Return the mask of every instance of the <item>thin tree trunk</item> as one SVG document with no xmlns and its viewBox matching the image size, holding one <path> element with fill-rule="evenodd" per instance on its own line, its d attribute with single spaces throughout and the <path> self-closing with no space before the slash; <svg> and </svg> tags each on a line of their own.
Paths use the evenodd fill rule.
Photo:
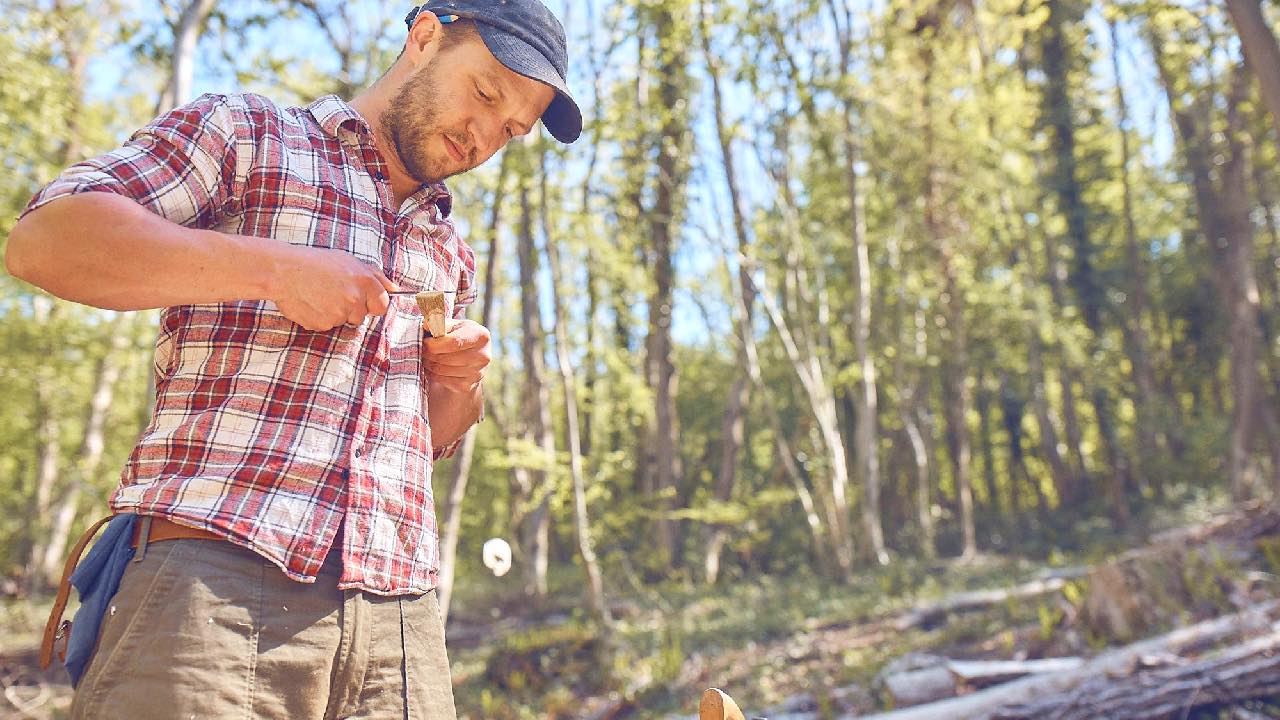
<svg viewBox="0 0 1280 720">
<path fill-rule="evenodd" d="M 1239 35 L 1244 56 L 1249 68 L 1259 82 L 1262 98 L 1270 113 L 1273 125 L 1280 136 L 1280 47 L 1262 11 L 1260 0 L 1226 0 L 1227 8 Z"/>
<path fill-rule="evenodd" d="M 943 218 L 942 180 L 934 149 L 935 138 L 932 99 L 932 80 L 935 60 L 931 48 L 925 46 L 921 52 L 924 68 L 922 87 L 922 111 L 925 152 L 927 160 L 924 195 L 925 214 L 924 223 L 933 243 L 938 249 L 943 279 L 943 289 L 938 304 L 944 314 L 947 351 L 942 361 L 944 409 L 947 422 L 947 438 L 960 513 L 962 539 L 962 557 L 968 559 L 977 556 L 977 547 L 971 481 L 971 441 L 967 421 L 970 398 L 967 380 L 968 364 L 968 350 L 963 292 L 955 265 L 956 247 Z"/>
<path fill-rule="evenodd" d="M 593 613 L 601 624 L 608 627 L 612 621 L 603 590 L 602 574 L 592 544 L 578 422 L 578 408 L 576 392 L 576 381 L 569 346 L 565 300 L 562 293 L 563 275 L 557 243 L 551 238 L 546 183 L 545 153 L 541 156 L 542 164 L 540 175 L 540 200 L 543 234 L 551 276 L 552 298 L 555 320 L 555 341 L 565 409 L 566 432 L 574 497 L 575 529 L 578 547 L 588 578 L 588 594 Z"/>
<path fill-rule="evenodd" d="M 930 559 L 936 557 L 935 533 L 932 512 L 931 485 L 931 464 L 918 418 L 918 408 L 922 386 L 918 370 L 908 376 L 904 358 L 913 353 L 918 367 L 923 367 L 927 361 L 926 325 L 921 309 L 912 314 L 913 328 L 907 329 L 905 319 L 908 302 L 905 290 L 906 282 L 900 281 L 893 284 L 896 297 L 894 317 L 894 336 L 897 346 L 894 356 L 894 376 L 904 388 L 899 406 L 899 414 L 909 441 L 915 482 L 915 513 L 920 532 L 920 548 L 923 558 Z M 901 256 L 899 236 L 895 233 L 890 233 L 887 243 L 890 276 L 901 279 L 905 277 Z"/>
<path fill-rule="evenodd" d="M 477 428 L 469 429 L 457 454 L 453 468 L 447 504 L 445 508 L 446 518 L 441 543 L 441 557 L 437 593 L 443 622 L 447 623 L 456 565 L 456 554 L 462 515 L 462 509 L 474 456 Z M 505 194 L 505 182 L 508 174 L 510 153 L 504 153 L 500 163 L 497 182 L 491 202 L 488 226 L 489 250 L 482 296 L 480 324 L 488 328 L 491 323 L 496 284 L 498 262 L 500 258 L 500 225 L 501 211 Z"/>
<path fill-rule="evenodd" d="M 866 217 L 864 197 L 859 187 L 860 147 L 855 128 L 854 101 L 846 90 L 841 95 L 843 125 L 844 173 L 849 201 L 849 224 L 853 254 L 853 287 L 850 330 L 855 350 L 855 361 L 861 371 L 857 393 L 855 451 L 858 461 L 858 470 L 865 488 L 865 497 L 862 505 L 863 521 L 873 556 L 881 566 L 889 563 L 880 516 L 881 485 L 878 444 L 877 378 L 870 350 L 871 304 L 871 269 L 866 233 Z M 842 76 L 846 78 L 852 77 L 852 17 L 846 2 L 834 0 L 828 0 L 827 6 L 835 27 L 839 46 Z"/>
<path fill-rule="evenodd" d="M 555 455 L 554 438 L 550 422 L 544 365 L 544 334 L 540 314 L 539 287 L 528 187 L 522 183 L 520 191 L 519 266 L 521 293 L 522 358 L 524 366 L 524 383 L 522 403 L 526 439 L 542 451 L 538 467 L 529 469 L 533 491 L 532 504 L 533 510 L 527 519 L 524 546 L 530 557 L 527 580 L 529 593 L 543 599 L 548 591 L 547 581 L 550 535 L 550 496 L 553 492 L 552 477 L 547 468 L 553 467 Z"/>
<path fill-rule="evenodd" d="M 687 54 L 691 38 L 685 31 L 686 15 L 677 8 L 662 5 L 655 8 L 654 24 L 659 49 L 657 69 L 659 94 L 662 107 L 656 166 L 658 177 L 653 206 L 649 213 L 649 234 L 652 243 L 654 284 L 648 307 L 649 325 L 648 353 L 649 379 L 655 397 L 654 442 L 655 463 L 654 490 L 658 493 L 657 550 L 661 566 L 668 567 L 677 560 L 675 521 L 667 515 L 673 508 L 671 493 L 681 485 L 683 475 L 678 440 L 678 418 L 676 410 L 677 376 L 672 359 L 672 321 L 674 305 L 674 243 L 683 214 L 681 201 L 690 167 L 685 157 L 689 138 L 689 126 L 679 109 L 689 87 Z"/>
<path fill-rule="evenodd" d="M 26 577 L 31 590 L 44 581 L 41 570 L 50 536 L 49 513 L 55 486 L 58 482 L 60 449 L 59 434 L 59 416 L 54 400 L 56 376 L 52 367 L 46 365 L 37 368 L 34 374 L 36 476 L 31 500 L 30 551 L 27 562 Z M 56 304 L 51 297 L 42 293 L 32 295 L 33 318 L 38 327 L 49 328 L 57 313 Z"/>
<path fill-rule="evenodd" d="M 205 22 L 216 4 L 217 0 L 192 0 L 183 7 L 176 25 L 172 28 L 174 36 L 173 40 L 169 81 L 159 100 L 157 114 L 181 105 L 191 100 L 194 62 L 193 56 Z"/>
<path fill-rule="evenodd" d="M 40 580 L 49 588 L 57 583 L 61 570 L 69 536 L 78 512 L 80 499 L 96 475 L 103 456 L 105 421 L 122 368 L 122 355 L 131 342 L 125 315 L 119 314 L 106 327 L 110 345 L 97 363 L 93 393 L 90 400 L 81 444 L 59 501 L 53 513 L 52 529 L 38 571 Z"/>
<path fill-rule="evenodd" d="M 1158 498 L 1163 496 L 1163 486 L 1158 473 L 1149 476 L 1144 465 L 1158 456 L 1157 430 L 1157 415 L 1154 411 L 1156 392 L 1145 325 L 1148 302 L 1146 285 L 1149 272 L 1146 261 L 1146 251 L 1139 240 L 1134 216 L 1130 167 L 1132 155 L 1129 143 L 1129 114 L 1121 76 L 1118 38 L 1116 24 L 1113 18 L 1109 21 L 1112 67 L 1116 84 L 1115 89 L 1120 128 L 1121 159 L 1120 176 L 1122 188 L 1126 260 L 1129 279 L 1128 312 L 1123 328 L 1130 357 L 1131 369 L 1136 391 L 1135 422 L 1139 440 L 1139 449 L 1133 467 L 1139 490 L 1151 487 Z"/>
<path fill-rule="evenodd" d="M 796 464 L 781 422 L 763 381 L 754 336 L 754 312 L 755 294 L 746 260 L 750 255 L 751 242 L 743 209 L 732 147 L 732 134 L 725 118 L 717 59 L 711 48 L 709 29 L 705 22 L 708 15 L 705 1 L 700 7 L 702 22 L 700 36 L 708 73 L 712 84 L 713 112 L 730 201 L 731 212 L 739 257 L 735 298 L 734 320 L 740 358 L 746 375 L 738 378 L 730 392 L 730 403 L 725 413 L 720 472 L 717 477 L 716 496 L 722 500 L 730 500 L 735 482 L 739 451 L 743 443 L 744 413 L 750 397 L 747 380 L 760 392 L 778 453 L 786 474 L 791 480 L 812 536 L 815 557 L 825 565 L 823 531 L 812 496 Z M 708 541 L 703 561 L 707 582 L 714 583 L 719 573 L 720 555 L 728 535 L 727 528 L 715 527 Z"/>
<path fill-rule="evenodd" d="M 1002 515 L 1000 505 L 995 464 L 995 455 L 991 427 L 991 402 L 993 394 L 983 381 L 980 373 L 976 403 L 979 419 L 980 442 L 983 459 L 983 476 L 989 508 L 983 511 L 998 519 Z"/>
</svg>

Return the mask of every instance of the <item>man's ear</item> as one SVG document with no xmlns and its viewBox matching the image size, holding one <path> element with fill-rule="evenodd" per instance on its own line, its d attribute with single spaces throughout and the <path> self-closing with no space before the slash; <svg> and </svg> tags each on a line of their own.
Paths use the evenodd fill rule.
<svg viewBox="0 0 1280 720">
<path fill-rule="evenodd" d="M 403 55 L 415 69 L 429 62 L 438 52 L 443 34 L 443 26 L 436 15 L 429 11 L 422 11 L 417 15 L 412 26 L 409 30 Z"/>
</svg>

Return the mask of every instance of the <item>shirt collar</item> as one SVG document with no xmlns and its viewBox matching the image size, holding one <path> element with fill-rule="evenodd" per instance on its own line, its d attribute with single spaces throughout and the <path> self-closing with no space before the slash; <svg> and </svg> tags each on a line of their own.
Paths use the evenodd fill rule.
<svg viewBox="0 0 1280 720">
<path fill-rule="evenodd" d="M 320 97 L 308 105 L 307 109 L 326 133 L 341 142 L 345 140 L 340 130 L 345 130 L 372 141 L 373 133 L 366 120 L 346 102 L 336 95 L 331 94 Z M 442 217 L 449 217 L 452 207 L 452 193 L 442 181 L 422 185 L 411 197 L 423 203 L 432 202 L 439 208 Z M 371 142 L 375 148 L 377 142 Z"/>
<path fill-rule="evenodd" d="M 372 135 L 371 130 L 365 120 L 348 104 L 336 95 L 330 94 L 321 97 L 313 101 L 307 108 L 325 132 L 337 139 L 342 140 L 339 130 L 344 128 L 360 135 Z"/>
</svg>

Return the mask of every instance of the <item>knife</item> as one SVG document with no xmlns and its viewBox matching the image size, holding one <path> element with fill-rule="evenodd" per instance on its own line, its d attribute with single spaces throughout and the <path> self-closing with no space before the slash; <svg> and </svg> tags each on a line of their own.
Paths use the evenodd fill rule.
<svg viewBox="0 0 1280 720">
<path fill-rule="evenodd" d="M 403 290 L 401 291 L 387 291 L 387 295 L 411 295 L 415 296 L 421 292 L 438 292 L 446 294 L 456 294 L 457 291 L 453 290 L 424 291 L 410 290 Z"/>
</svg>

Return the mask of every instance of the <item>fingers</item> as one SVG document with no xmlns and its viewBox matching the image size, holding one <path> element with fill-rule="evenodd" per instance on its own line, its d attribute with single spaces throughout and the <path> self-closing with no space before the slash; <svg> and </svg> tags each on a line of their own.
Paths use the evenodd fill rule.
<svg viewBox="0 0 1280 720">
<path fill-rule="evenodd" d="M 430 354 L 448 354 L 477 349 L 488 346 L 491 340 L 489 331 L 483 326 L 476 322 L 464 319 L 451 321 L 451 325 L 448 334 L 440 337 L 426 336 L 423 341 L 425 351 Z"/>
<path fill-rule="evenodd" d="M 352 325 L 358 325 L 362 324 L 367 314 L 358 310 L 353 310 L 348 315 L 345 323 Z"/>
<path fill-rule="evenodd" d="M 441 387 L 450 391 L 460 393 L 471 392 L 475 390 L 480 386 L 483 379 L 483 374 L 476 376 L 466 377 L 444 376 L 434 376 L 430 377 L 429 382 L 432 387 Z"/>
<path fill-rule="evenodd" d="M 388 311 L 390 307 L 390 297 L 385 290 L 381 290 L 370 294 L 366 298 L 366 315 L 385 315 Z"/>
<path fill-rule="evenodd" d="M 390 292 L 398 291 L 401 289 L 396 283 L 385 277 L 381 272 L 373 271 L 385 291 Z"/>
</svg>

